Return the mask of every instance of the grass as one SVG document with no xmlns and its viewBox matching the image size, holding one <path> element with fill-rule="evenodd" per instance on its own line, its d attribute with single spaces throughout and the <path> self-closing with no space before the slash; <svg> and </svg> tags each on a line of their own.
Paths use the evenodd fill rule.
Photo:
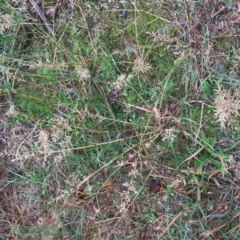
<svg viewBox="0 0 240 240">
<path fill-rule="evenodd" d="M 44 2 L 41 6 L 47 17 L 54 24 L 55 36 L 50 34 L 28 2 L 6 0 L 0 7 L 0 49 L 1 53 L 0 76 L 0 135 L 1 164 L 0 173 L 0 239 L 125 239 L 239 239 L 239 113 L 240 107 L 238 62 L 239 46 L 237 29 L 239 24 L 237 2 L 185 1 L 124 1 L 119 5 L 118 1 L 74 1 L 67 3 L 62 0 L 55 15 L 47 14 L 55 2 Z"/>
</svg>

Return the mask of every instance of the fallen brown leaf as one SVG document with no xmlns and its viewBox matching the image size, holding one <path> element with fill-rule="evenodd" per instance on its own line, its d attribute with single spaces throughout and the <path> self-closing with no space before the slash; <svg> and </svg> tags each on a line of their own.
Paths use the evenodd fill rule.
<svg viewBox="0 0 240 240">
<path fill-rule="evenodd" d="M 101 188 L 101 189 L 106 188 L 107 188 L 111 187 L 113 183 L 111 182 L 113 181 L 107 181 L 109 182 L 105 182 Z"/>
<path fill-rule="evenodd" d="M 94 206 L 93 202 L 89 202 L 86 207 L 88 211 L 93 211 L 94 210 Z"/>
<path fill-rule="evenodd" d="M 194 28 L 193 28 L 191 32 L 192 32 L 193 39 L 194 37 L 196 40 L 200 40 L 202 36 L 201 35 L 200 31 L 198 29 Z"/>
<path fill-rule="evenodd" d="M 86 200 L 89 196 L 85 193 L 83 189 L 82 189 L 78 190 L 78 191 L 76 195 L 78 200 Z"/>
<path fill-rule="evenodd" d="M 152 180 L 148 183 L 147 187 L 148 186 L 150 190 L 150 192 L 155 193 L 157 193 L 163 190 L 162 186 L 160 184 L 153 180 Z"/>
</svg>

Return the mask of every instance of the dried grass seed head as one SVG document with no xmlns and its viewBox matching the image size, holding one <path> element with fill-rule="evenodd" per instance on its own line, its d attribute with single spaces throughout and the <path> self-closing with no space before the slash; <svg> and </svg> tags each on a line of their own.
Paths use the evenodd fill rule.
<svg viewBox="0 0 240 240">
<path fill-rule="evenodd" d="M 144 62 L 141 58 L 137 58 L 134 62 L 133 71 L 135 74 L 139 74 L 140 72 L 144 74 L 145 73 L 151 70 L 152 68 L 153 67 L 149 64 Z"/>
<path fill-rule="evenodd" d="M 130 74 L 127 76 L 126 74 L 122 74 L 118 76 L 116 81 L 113 84 L 114 88 L 119 91 L 123 89 L 128 86 L 129 83 L 133 76 L 134 75 Z"/>
<path fill-rule="evenodd" d="M 240 112 L 240 100 L 238 99 L 237 92 L 234 91 L 231 95 L 231 92 L 226 90 L 227 89 L 222 89 L 222 86 L 219 86 L 217 90 L 217 96 L 215 100 L 215 113 L 214 115 L 218 118 L 218 122 L 220 122 L 220 124 L 221 128 L 225 128 L 226 126 L 231 124 L 230 121 L 233 115 L 234 116 L 238 116 L 240 115 L 239 110 Z"/>
<path fill-rule="evenodd" d="M 79 65 L 80 66 L 76 66 L 75 71 L 76 69 L 77 76 L 79 76 L 81 80 L 86 80 L 90 78 L 91 76 L 88 69 L 85 68 Z"/>
</svg>

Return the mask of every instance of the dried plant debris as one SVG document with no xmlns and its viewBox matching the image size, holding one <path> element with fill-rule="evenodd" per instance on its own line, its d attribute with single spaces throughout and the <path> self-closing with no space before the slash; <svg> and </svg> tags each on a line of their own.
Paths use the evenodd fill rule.
<svg viewBox="0 0 240 240">
<path fill-rule="evenodd" d="M 225 129 L 224 128 L 228 125 L 231 125 L 231 121 L 230 121 L 233 116 L 239 116 L 240 106 L 240 101 L 238 98 L 237 90 L 232 93 L 229 91 L 225 89 L 222 89 L 222 87 L 220 85 L 217 91 L 217 96 L 215 100 L 215 106 L 216 108 L 215 115 L 220 123 L 221 128 Z"/>
<path fill-rule="evenodd" d="M 6 185 L 8 177 L 8 173 L 1 165 L 0 167 L 0 190 Z"/>
</svg>

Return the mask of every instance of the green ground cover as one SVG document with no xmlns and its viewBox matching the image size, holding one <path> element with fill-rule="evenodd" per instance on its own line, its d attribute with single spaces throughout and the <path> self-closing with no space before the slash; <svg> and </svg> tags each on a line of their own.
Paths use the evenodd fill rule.
<svg viewBox="0 0 240 240">
<path fill-rule="evenodd" d="M 0 239 L 87 239 L 92 240 L 109 239 L 239 239 L 240 165 L 240 124 L 239 35 L 238 31 L 240 4 L 236 1 L 215 1 L 211 0 L 195 1 L 162 0 L 154 1 L 122 1 L 82 0 L 37 1 L 41 11 L 51 24 L 53 35 L 29 1 L 22 0 L 4 0 L 0 6 L 0 205 Z"/>
</svg>

